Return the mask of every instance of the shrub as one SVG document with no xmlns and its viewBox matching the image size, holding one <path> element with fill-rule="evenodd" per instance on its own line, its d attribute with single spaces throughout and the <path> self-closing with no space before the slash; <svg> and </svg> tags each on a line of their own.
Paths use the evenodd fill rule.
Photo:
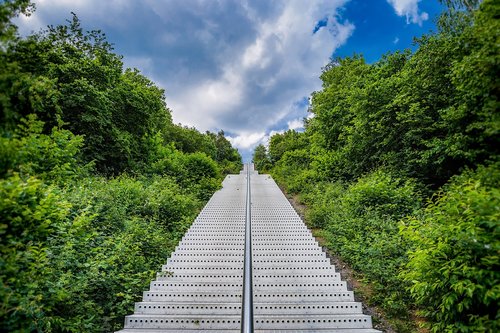
<svg viewBox="0 0 500 333">
<path fill-rule="evenodd" d="M 333 204 L 337 199 L 345 193 L 345 187 L 339 183 L 317 183 L 312 189 L 301 196 L 304 201 L 308 206 L 306 213 L 306 219 L 311 227 L 316 228 L 322 228 L 326 227 L 329 217 L 336 208 L 336 204 Z"/>
<path fill-rule="evenodd" d="M 62 198 L 55 188 L 46 186 L 43 182 L 35 178 L 21 179 L 17 173 L 8 178 L 0 180 L 0 296 L 2 300 L 0 307 L 0 331 L 25 332 L 44 329 L 47 323 L 46 313 L 52 310 L 63 292 L 62 287 L 53 281 L 57 279 L 57 273 L 51 263 L 48 243 L 50 235 L 63 226 L 65 220 L 69 213 L 70 204 Z"/>
<path fill-rule="evenodd" d="M 0 137 L 0 176 L 5 176 L 13 172 L 18 172 L 26 176 L 34 176 L 51 182 L 64 183 L 87 170 L 92 166 L 82 167 L 79 163 L 78 155 L 83 144 L 83 138 L 79 136 L 75 136 L 69 131 L 54 127 L 49 134 L 42 134 L 45 123 L 37 119 L 36 115 L 33 114 L 21 120 L 20 124 L 17 128 L 12 137 L 4 136 Z"/>
<path fill-rule="evenodd" d="M 422 309 L 422 314 L 429 319 L 432 332 L 498 332 L 500 328 L 500 313 L 499 309 L 500 289 L 500 171 L 498 162 L 487 167 L 480 167 L 475 173 L 468 171 L 454 178 L 452 182 L 442 190 L 420 215 L 407 220 L 401 232 L 414 247 L 409 253 L 409 261 L 401 277 L 412 285 L 410 291 L 416 302 Z"/>
<path fill-rule="evenodd" d="M 364 275 L 365 279 L 372 282 L 377 296 L 371 299 L 372 303 L 380 304 L 387 310 L 389 315 L 399 317 L 407 315 L 409 298 L 398 276 L 399 270 L 406 260 L 406 251 L 409 247 L 399 233 L 398 221 L 401 217 L 411 213 L 420 207 L 419 195 L 414 181 L 399 179 L 386 172 L 379 170 L 360 178 L 357 182 L 352 183 L 344 190 L 338 185 L 331 185 L 323 193 L 331 198 L 321 202 L 316 216 L 320 216 L 327 232 L 328 246 L 337 253 L 356 270 Z"/>
</svg>

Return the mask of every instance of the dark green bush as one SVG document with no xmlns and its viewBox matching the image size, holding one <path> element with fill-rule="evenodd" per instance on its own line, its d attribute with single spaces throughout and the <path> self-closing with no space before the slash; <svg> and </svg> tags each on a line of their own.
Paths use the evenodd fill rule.
<svg viewBox="0 0 500 333">
<path fill-rule="evenodd" d="M 283 154 L 282 159 L 278 162 L 276 164 L 272 171 L 272 175 L 280 182 L 284 185 L 289 192 L 296 193 L 306 190 L 312 184 L 316 177 L 314 170 L 309 170 L 308 167 L 311 161 L 311 156 L 309 151 L 305 149 L 297 150 L 287 151 Z"/>
</svg>

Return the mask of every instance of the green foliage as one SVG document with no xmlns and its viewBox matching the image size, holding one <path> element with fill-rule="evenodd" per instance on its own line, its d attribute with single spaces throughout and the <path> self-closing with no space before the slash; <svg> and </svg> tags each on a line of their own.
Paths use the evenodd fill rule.
<svg viewBox="0 0 500 333">
<path fill-rule="evenodd" d="M 44 124 L 33 115 L 22 121 L 12 137 L 3 136 L 1 140 L 0 160 L 2 164 L 0 184 L 0 280 L 1 286 L 0 329 L 12 332 L 47 331 L 87 332 L 112 331 L 121 327 L 124 315 L 132 311 L 133 303 L 163 262 L 194 218 L 202 203 L 198 198 L 205 198 L 220 185 L 217 164 L 202 153 L 186 155 L 176 151 L 178 159 L 187 161 L 185 165 L 199 171 L 189 181 L 191 186 L 181 187 L 185 179 L 155 175 L 134 178 L 124 175 L 114 179 L 92 176 L 89 169 L 81 165 L 77 157 L 83 140 L 69 131 L 54 128 L 50 134 L 42 134 Z"/>
<path fill-rule="evenodd" d="M 307 122 L 306 134 L 311 138 L 311 143 L 331 156 L 325 175 L 331 178 L 354 179 L 378 167 L 385 167 L 404 176 L 416 178 L 436 189 L 464 167 L 478 165 L 497 153 L 499 145 L 498 86 L 499 57 L 497 37 L 500 32 L 498 21 L 499 6 L 492 1 L 484 1 L 478 11 L 473 13 L 450 16 L 447 25 L 437 34 L 425 36 L 418 40 L 418 49 L 413 55 L 408 52 L 388 54 L 375 64 L 369 65 L 359 56 L 337 59 L 326 67 L 321 77 L 323 81 L 323 90 L 313 94 L 311 111 L 316 116 Z"/>
<path fill-rule="evenodd" d="M 402 230 L 403 234 L 413 246 L 406 269 L 401 275 L 411 286 L 410 290 L 417 304 L 421 306 L 423 315 L 428 318 L 432 332 L 498 332 L 500 328 L 500 312 L 498 306 L 500 299 L 499 283 L 500 279 L 500 170 L 498 162 L 487 167 L 480 167 L 476 173 L 467 172 L 453 179 L 452 183 L 439 192 L 434 200 L 417 216 L 407 219 Z"/>
<path fill-rule="evenodd" d="M 133 168 L 142 158 L 143 147 L 141 145 L 143 136 L 165 130 L 172 120 L 165 103 L 164 92 L 136 70 L 122 71 L 122 63 L 120 57 L 112 52 L 112 47 L 100 31 L 83 32 L 77 17 L 73 14 L 73 19 L 64 26 L 51 27 L 47 30 L 21 40 L 10 46 L 2 56 L 5 60 L 0 77 L 7 93 L 3 99 L 2 118 L 6 127 L 31 113 L 36 113 L 40 119 L 46 123 L 46 130 L 63 122 L 64 128 L 84 137 L 85 145 L 82 151 L 84 160 L 88 162 L 94 161 L 98 170 L 107 174 L 114 174 Z"/>
<path fill-rule="evenodd" d="M 178 150 L 184 153 L 202 152 L 219 163 L 224 170 L 235 171 L 241 167 L 241 157 L 224 136 L 224 132 L 202 134 L 195 129 L 172 124 L 170 112 L 165 103 L 164 91 L 137 70 L 123 69 L 121 57 L 113 52 L 113 48 L 100 30 L 83 31 L 79 20 L 74 13 L 66 25 L 55 26 L 23 39 L 17 39 L 0 51 L 0 88 L 2 92 L 0 96 L 0 126 L 7 136 L 12 135 L 20 120 L 34 113 L 45 124 L 41 134 L 49 134 L 53 127 L 70 131 L 84 140 L 84 144 L 81 148 L 81 157 L 85 163 L 93 163 L 98 172 L 107 175 L 116 175 L 124 171 L 134 172 L 148 168 L 148 163 L 156 162 L 148 160 L 147 152 L 159 148 L 147 144 L 166 145 L 173 143 Z M 161 136 L 161 141 L 152 141 L 147 138 Z"/>
<path fill-rule="evenodd" d="M 497 74 L 500 70 L 500 46 L 499 42 L 500 24 L 498 18 L 500 14 L 500 3 L 489 0 L 482 2 L 480 9 L 474 13 L 474 24 L 469 25 L 465 30 L 464 37 L 461 42 L 467 45 L 465 56 L 454 64 L 451 79 L 459 93 L 459 97 L 455 112 L 459 117 L 460 125 L 470 137 L 467 143 L 475 148 L 473 157 L 480 160 L 488 160 L 490 156 L 498 156 L 500 147 L 500 115 L 499 111 L 500 103 L 498 99 L 500 86 L 500 79 Z"/>
<path fill-rule="evenodd" d="M 203 153 L 198 152 L 196 153 L 182 155 L 178 169 L 177 176 L 179 183 L 183 185 L 186 188 L 192 188 L 197 192 L 200 199 L 204 200 L 208 200 L 215 191 L 220 188 L 221 180 L 220 170 L 217 163 Z"/>
<path fill-rule="evenodd" d="M 217 155 L 217 148 L 215 143 L 212 137 L 208 134 L 203 134 L 199 132 L 194 128 L 185 127 L 178 125 L 173 125 L 168 128 L 167 137 L 168 137 L 167 141 L 171 141 L 175 143 L 176 148 L 185 153 L 204 152 L 208 156 L 215 159 Z"/>
<path fill-rule="evenodd" d="M 21 179 L 17 173 L 7 178 L 0 180 L 0 214 L 1 218 L 0 227 L 0 298 L 2 302 L 0 309 L 0 329 L 11 332 L 18 331 L 30 331 L 40 329 L 46 326 L 47 320 L 44 313 L 57 304 L 60 288 L 52 283 L 56 275 L 50 261 L 47 244 L 52 233 L 56 232 L 69 214 L 70 204 L 63 200 L 55 188 L 47 187 L 41 181 L 34 178 Z"/>
<path fill-rule="evenodd" d="M 110 181 L 103 178 L 90 178 L 81 180 L 77 185 L 63 192 L 33 178 L 23 181 L 17 174 L 0 182 L 2 196 L 0 210 L 2 218 L 1 229 L 1 290 L 3 302 L 0 313 L 2 328 L 12 332 L 38 330 L 49 331 L 92 332 L 105 328 L 108 332 L 119 328 L 123 321 L 123 316 L 132 309 L 133 303 L 163 262 L 187 228 L 200 207 L 200 203 L 192 194 L 182 194 L 175 182 L 166 177 L 138 180 L 124 176 Z"/>
<path fill-rule="evenodd" d="M 313 183 L 312 182 L 317 179 L 317 176 L 315 170 L 308 169 L 308 166 L 311 162 L 311 156 L 309 151 L 305 149 L 299 149 L 285 152 L 281 160 L 277 163 L 272 172 L 273 176 L 279 181 L 283 181 L 286 185 L 286 189 L 292 193 L 296 193 L 307 190 Z"/>
<path fill-rule="evenodd" d="M 309 150 L 309 141 L 305 134 L 291 130 L 284 132 L 286 133 L 273 135 L 270 140 L 269 147 L 269 154 L 266 153 L 266 162 L 269 166 L 273 166 L 272 173 L 275 178 L 283 183 L 290 192 L 298 192 L 305 189 L 312 180 L 317 178 L 315 170 L 309 170 L 308 168 L 312 161 L 313 156 Z"/>
<path fill-rule="evenodd" d="M 276 135 L 270 138 L 269 155 L 272 166 L 270 172 L 286 191 L 298 194 L 307 206 L 306 217 L 311 227 L 320 228 L 329 248 L 337 253 L 368 281 L 375 292 L 368 301 L 380 305 L 389 316 L 411 322 L 409 311 L 419 307 L 434 332 L 497 332 L 500 320 L 498 306 L 498 244 L 499 240 L 498 229 L 498 161 L 500 142 L 499 94 L 500 34 L 500 5 L 497 1 L 442 1 L 450 7 L 438 21 L 440 32 L 417 39 L 417 51 L 387 54 L 374 64 L 367 64 L 360 55 L 333 60 L 322 73 L 323 88 L 312 95 L 311 111 L 314 116 L 306 121 L 306 132 Z M 411 331 L 411 324 L 398 327 L 401 332 Z M 477 173 L 462 170 L 479 168 Z M 401 220 L 407 225 L 400 232 Z M 425 198 L 433 198 L 424 206 Z"/>
<path fill-rule="evenodd" d="M 304 195 L 304 200 L 309 207 L 306 216 L 313 226 L 323 228 L 328 231 L 325 236 L 331 249 L 338 254 L 356 270 L 362 273 L 365 279 L 372 283 L 376 292 L 382 296 L 372 298 L 371 302 L 375 304 L 382 304 L 389 315 L 400 318 L 408 315 L 408 309 L 406 305 L 409 300 L 409 296 L 406 292 L 398 277 L 398 272 L 406 260 L 405 250 L 409 249 L 403 238 L 399 235 L 398 220 L 419 208 L 419 200 L 415 196 L 416 188 L 414 182 L 408 180 L 404 181 L 380 170 L 361 178 L 347 186 L 337 183 L 319 183 L 309 192 Z"/>
<path fill-rule="evenodd" d="M 276 134 L 271 137 L 269 145 L 269 151 L 268 153 L 270 161 L 273 165 L 280 160 L 285 152 L 293 150 L 302 149 L 307 147 L 307 140 L 305 136 L 301 133 L 297 132 L 293 130 L 289 130 L 281 134 Z"/>
<path fill-rule="evenodd" d="M 481 0 L 440 0 L 440 2 L 446 4 L 449 8 L 451 10 L 455 10 L 463 8 L 465 8 L 470 11 L 472 11 L 478 7 L 481 2 Z"/>
<path fill-rule="evenodd" d="M 74 135 L 69 131 L 54 127 L 49 135 L 43 134 L 42 131 L 44 126 L 43 122 L 37 120 L 35 115 L 31 115 L 26 119 L 22 119 L 20 125 L 11 138 L 4 137 L 0 137 L 0 176 L 6 176 L 15 172 L 19 173 L 25 176 L 35 176 L 53 182 L 57 182 L 62 184 L 79 174 L 83 174 L 87 168 L 81 167 L 79 164 L 78 155 L 83 142 L 82 138 Z"/>
<path fill-rule="evenodd" d="M 418 200 L 419 196 L 416 189 L 415 182 L 408 180 L 402 180 L 380 170 L 378 170 L 366 176 L 360 178 L 348 188 L 346 195 L 343 202 L 353 216 L 360 216 L 369 211 L 375 211 L 378 215 L 391 217 L 398 219 L 403 217 L 410 213 L 419 206 Z"/>
<path fill-rule="evenodd" d="M 177 150 L 173 145 L 169 146 L 164 146 L 160 144 L 161 140 L 158 136 L 150 139 L 152 149 L 148 152 L 147 165 L 144 170 L 147 174 L 163 175 L 171 177 L 182 188 L 196 194 L 199 199 L 204 200 L 208 200 L 215 190 L 220 188 L 222 179 L 221 166 L 203 152 L 198 152 L 189 154 L 185 154 Z M 225 159 L 223 163 L 228 163 Z"/>
<path fill-rule="evenodd" d="M 45 31 L 23 39 L 15 37 L 15 27 L 8 20 L 30 9 L 28 1 L 4 1 L 0 6 L 0 28 L 2 45 L 0 52 L 0 332 L 111 332 L 122 328 L 124 315 L 133 312 L 133 306 L 187 229 L 206 200 L 220 187 L 222 172 L 237 170 L 241 165 L 241 157 L 224 136 L 224 132 L 201 134 L 196 130 L 173 125 L 166 105 L 163 91 L 136 70 L 122 70 L 121 58 L 112 52 L 112 47 L 100 31 L 83 32 L 76 16 L 66 26 L 50 27 Z"/>
<path fill-rule="evenodd" d="M 253 164 L 254 162 L 255 169 L 261 173 L 264 173 L 269 169 L 270 165 L 270 161 L 267 153 L 266 148 L 263 144 L 260 144 L 255 148 L 252 160 Z"/>
<path fill-rule="evenodd" d="M 310 227 L 317 228 L 325 228 L 328 224 L 330 214 L 337 208 L 332 204 L 335 202 L 345 193 L 345 187 L 339 183 L 318 183 L 309 191 L 302 194 L 302 200 L 308 205 L 309 209 L 306 210 L 306 219 Z"/>
<path fill-rule="evenodd" d="M 243 165 L 242 166 L 241 156 L 237 150 L 238 149 L 233 148 L 230 142 L 225 138 L 225 134 L 223 130 L 221 130 L 216 134 L 209 132 L 205 133 L 211 138 L 215 145 L 216 149 L 216 155 L 215 159 L 220 166 L 223 174 L 227 174 L 231 173 L 236 174 L 242 169 Z"/>
<path fill-rule="evenodd" d="M 133 304 L 169 254 L 194 218 L 200 207 L 200 202 L 191 194 L 183 194 L 176 183 L 168 177 L 157 177 L 138 179 L 122 176 L 112 180 L 94 177 L 83 180 L 73 189 L 65 193 L 73 205 L 73 211 L 83 211 L 93 216 L 92 221 L 85 226 L 80 237 L 69 243 L 62 238 L 56 240 L 64 247 L 60 250 L 68 255 L 64 260 L 64 270 L 69 272 L 83 285 L 75 289 L 81 302 L 80 306 L 65 304 L 73 310 L 68 311 L 67 318 L 70 322 L 79 317 L 85 318 L 95 326 L 91 331 L 95 331 L 103 325 L 114 325 L 108 330 L 117 329 L 123 324 L 123 315 L 132 311 Z M 86 306 L 91 306 L 94 310 L 90 313 Z M 80 267 L 89 267 L 81 272 Z"/>
</svg>

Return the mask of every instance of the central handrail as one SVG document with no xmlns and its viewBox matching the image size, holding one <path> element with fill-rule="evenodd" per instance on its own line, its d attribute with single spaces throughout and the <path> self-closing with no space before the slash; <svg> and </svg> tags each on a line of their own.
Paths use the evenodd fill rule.
<svg viewBox="0 0 500 333">
<path fill-rule="evenodd" d="M 241 326 L 241 332 L 246 333 L 254 333 L 253 320 L 253 300 L 252 261 L 251 226 L 251 201 L 250 178 L 250 164 L 247 164 L 247 181 L 246 204 L 245 231 L 245 242 L 244 259 L 243 292 Z"/>
</svg>

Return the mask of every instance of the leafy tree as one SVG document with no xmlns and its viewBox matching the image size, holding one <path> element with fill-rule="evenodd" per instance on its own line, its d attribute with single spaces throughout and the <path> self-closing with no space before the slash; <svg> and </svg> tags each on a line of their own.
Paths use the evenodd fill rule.
<svg viewBox="0 0 500 333">
<path fill-rule="evenodd" d="M 417 191 L 415 181 L 400 179 L 380 169 L 349 184 L 323 182 L 315 184 L 307 193 L 303 194 L 303 199 L 310 207 L 306 215 L 312 226 L 322 228 L 328 232 L 323 235 L 327 238 L 330 249 L 339 255 L 355 269 L 363 274 L 365 281 L 371 281 L 375 292 L 383 296 L 373 297 L 370 303 L 383 305 L 389 316 L 408 319 L 409 315 L 406 306 L 410 299 L 409 295 L 398 277 L 399 270 L 406 261 L 406 251 L 409 247 L 408 243 L 399 235 L 399 219 L 415 212 L 420 206 L 419 200 L 415 198 Z"/>
<path fill-rule="evenodd" d="M 299 149 L 306 148 L 308 144 L 305 135 L 293 130 L 289 130 L 281 134 L 276 134 L 271 137 L 269 145 L 269 158 L 271 163 L 274 164 L 282 158 L 284 153 L 288 151 Z"/>
<path fill-rule="evenodd" d="M 18 128 L 11 138 L 0 137 L 0 177 L 7 177 L 17 173 L 25 177 L 34 176 L 53 182 L 63 183 L 77 176 L 85 173 L 85 168 L 80 165 L 79 155 L 83 142 L 82 138 L 74 135 L 69 131 L 60 129 L 56 127 L 52 129 L 51 134 L 43 134 L 42 130 L 44 126 L 43 122 L 37 120 L 35 115 L 31 115 L 28 119 L 23 119 Z"/>
<path fill-rule="evenodd" d="M 122 63 L 120 57 L 112 52 L 112 47 L 100 31 L 84 32 L 75 14 L 68 25 L 53 27 L 11 45 L 4 55 L 6 61 L 3 69 L 2 84 L 9 93 L 3 101 L 2 116 L 8 130 L 8 124 L 18 122 L 20 118 L 35 112 L 47 127 L 46 132 L 52 127 L 61 124 L 75 134 L 84 136 L 83 158 L 88 162 L 94 161 L 98 170 L 108 174 L 113 174 L 133 167 L 136 162 L 142 160 L 142 138 L 146 135 L 166 130 L 172 119 L 165 104 L 164 92 L 137 71 L 130 70 L 122 71 Z"/>
<path fill-rule="evenodd" d="M 0 180 L 0 269 L 0 297 L 2 301 L 0 309 L 0 329 L 8 332 L 40 331 L 47 327 L 49 320 L 46 315 L 56 304 L 64 291 L 55 283 L 58 273 L 51 264 L 50 255 L 48 244 L 51 236 L 64 222 L 69 213 L 70 204 L 62 198 L 56 188 L 48 187 L 41 181 L 31 177 L 24 180 L 17 173 Z"/>
<path fill-rule="evenodd" d="M 252 160 L 255 166 L 255 169 L 262 173 L 266 172 L 270 166 L 270 163 L 269 158 L 267 154 L 266 147 L 262 144 L 260 144 L 255 148 Z"/>
<path fill-rule="evenodd" d="M 216 160 L 217 150 L 214 140 L 209 135 L 201 133 L 194 127 L 189 127 L 183 126 L 179 125 L 172 125 L 167 128 L 165 141 L 170 142 L 174 142 L 176 148 L 185 153 L 203 152 L 207 155 Z"/>
<path fill-rule="evenodd" d="M 134 303 L 194 219 L 202 205 L 221 184 L 221 168 L 233 168 L 241 163 L 241 158 L 221 133 L 214 136 L 172 124 L 170 113 L 165 104 L 164 92 L 136 70 L 123 70 L 120 56 L 113 53 L 111 46 L 100 31 L 83 32 L 76 16 L 65 26 L 57 26 L 25 38 L 15 37 L 15 26 L 8 20 L 29 9 L 29 1 L 4 1 L 0 6 L 1 47 L 0 52 L 0 296 L 0 331 L 19 332 L 110 332 L 122 329 L 124 316 L 132 311 Z"/>
<path fill-rule="evenodd" d="M 226 138 L 223 130 L 220 130 L 217 134 L 213 133 L 207 131 L 206 135 L 210 137 L 214 143 L 216 148 L 216 155 L 215 160 L 218 162 L 222 169 L 223 173 L 238 173 L 242 167 L 241 156 L 237 150 L 231 144 Z"/>
<path fill-rule="evenodd" d="M 448 8 L 455 10 L 463 8 L 467 9 L 469 11 L 473 11 L 478 8 L 478 7 L 481 2 L 481 0 L 440 0 L 441 3 L 443 3 L 448 6 Z"/>
<path fill-rule="evenodd" d="M 500 29 L 495 18 L 499 8 L 489 1 L 485 1 L 476 13 L 449 17 L 439 34 L 425 36 L 418 41 L 419 48 L 413 55 L 408 52 L 388 54 L 375 64 L 369 65 L 359 56 L 337 59 L 326 67 L 322 77 L 324 89 L 313 94 L 311 111 L 316 116 L 308 122 L 306 132 L 312 139 L 312 144 L 331 155 L 328 178 L 352 179 L 381 166 L 387 167 L 404 175 L 417 178 L 436 189 L 464 167 L 481 163 L 493 155 L 498 154 L 498 102 L 497 98 L 498 46 L 494 37 Z M 474 16 L 475 24 L 471 24 L 470 14 Z"/>
</svg>

